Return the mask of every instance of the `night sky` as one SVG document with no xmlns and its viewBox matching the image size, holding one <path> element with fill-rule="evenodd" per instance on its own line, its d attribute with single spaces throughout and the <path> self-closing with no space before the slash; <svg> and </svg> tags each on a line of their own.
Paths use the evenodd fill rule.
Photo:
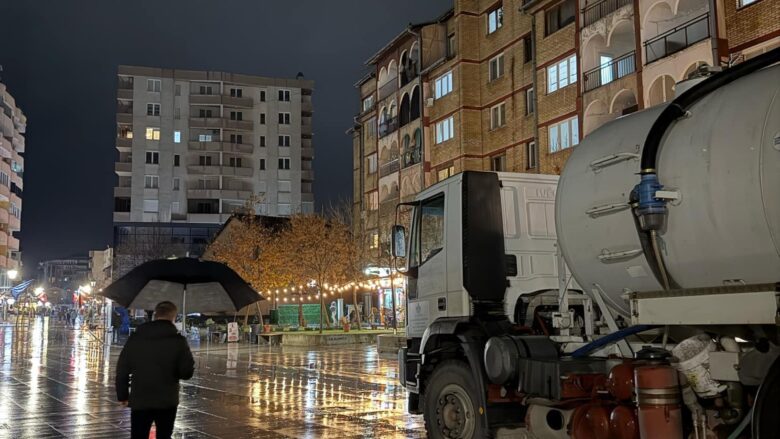
<svg viewBox="0 0 780 439">
<path fill-rule="evenodd" d="M 112 242 L 112 222 L 115 150 L 116 69 L 119 64 L 185 69 L 222 71 L 269 76 L 294 77 L 299 71 L 315 82 L 314 101 L 315 197 L 319 206 L 351 195 L 351 139 L 345 134 L 359 105 L 353 84 L 365 74 L 364 61 L 410 23 L 434 19 L 451 7 L 451 0 L 310 0 L 306 1 L 220 0 L 0 0 L 0 64 L 4 69 L 0 76 L 28 118 L 26 146 L 21 240 L 26 276 L 33 275 L 37 261 L 86 253 L 89 249 L 103 249 Z"/>
</svg>

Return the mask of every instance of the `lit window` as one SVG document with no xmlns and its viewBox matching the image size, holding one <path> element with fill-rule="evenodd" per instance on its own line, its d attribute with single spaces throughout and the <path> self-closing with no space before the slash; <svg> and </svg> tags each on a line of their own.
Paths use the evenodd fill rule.
<svg viewBox="0 0 780 439">
<path fill-rule="evenodd" d="M 160 140 L 160 129 L 158 128 L 146 128 L 146 136 L 145 136 L 147 140 Z"/>
<path fill-rule="evenodd" d="M 161 80 L 157 79 L 147 79 L 147 91 L 152 92 L 160 92 L 161 90 Z"/>
<path fill-rule="evenodd" d="M 503 76 L 504 72 L 504 57 L 503 53 L 493 58 L 489 62 L 489 81 L 493 81 Z"/>
<path fill-rule="evenodd" d="M 549 94 L 559 89 L 575 83 L 577 82 L 577 59 L 575 54 L 547 68 L 547 90 Z"/>
<path fill-rule="evenodd" d="M 147 106 L 147 115 L 150 116 L 160 116 L 160 104 L 158 103 L 148 103 Z"/>
<path fill-rule="evenodd" d="M 435 98 L 437 99 L 442 97 L 448 94 L 452 91 L 452 71 L 449 71 L 435 80 Z"/>
<path fill-rule="evenodd" d="M 144 182 L 145 183 L 144 187 L 147 188 L 153 188 L 155 189 L 159 187 L 159 176 L 153 175 L 145 175 Z"/>
<path fill-rule="evenodd" d="M 377 231 L 371 233 L 369 240 L 369 248 L 372 249 L 378 249 L 379 247 L 379 235 Z"/>
<path fill-rule="evenodd" d="M 503 21 L 503 7 L 501 6 L 496 9 L 490 12 L 487 17 L 488 30 L 488 34 L 492 33 L 502 27 Z"/>
<path fill-rule="evenodd" d="M 174 143 L 181 143 L 181 131 L 177 131 L 174 131 L 174 135 L 173 137 Z"/>
<path fill-rule="evenodd" d="M 210 134 L 202 134 L 198 135 L 198 141 L 201 142 L 211 142 L 212 140 L 212 135 Z"/>
<path fill-rule="evenodd" d="M 289 170 L 290 168 L 290 158 L 279 158 L 278 161 L 278 165 L 279 165 L 278 169 L 283 170 Z"/>
<path fill-rule="evenodd" d="M 368 210 L 373 211 L 378 210 L 379 206 L 378 199 L 378 191 L 374 191 L 367 194 L 367 198 Z"/>
<path fill-rule="evenodd" d="M 451 116 L 437 123 L 436 124 L 436 143 L 438 144 L 448 140 L 454 137 L 454 118 L 455 117 Z"/>
<path fill-rule="evenodd" d="M 579 142 L 579 133 L 578 118 L 575 117 L 550 126 L 548 130 L 549 134 L 549 149 L 551 153 L 559 151 L 577 145 Z"/>
<path fill-rule="evenodd" d="M 439 181 L 445 180 L 446 179 L 453 175 L 454 175 L 454 165 L 439 170 L 437 174 L 438 180 Z"/>
<path fill-rule="evenodd" d="M 495 129 L 504 126 L 506 121 L 505 112 L 505 104 L 501 103 L 491 108 L 490 113 L 490 123 L 491 129 Z"/>
</svg>

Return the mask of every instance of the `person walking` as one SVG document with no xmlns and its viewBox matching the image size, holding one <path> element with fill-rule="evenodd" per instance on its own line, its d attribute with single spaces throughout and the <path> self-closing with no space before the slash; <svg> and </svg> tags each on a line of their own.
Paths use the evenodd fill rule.
<svg viewBox="0 0 780 439">
<path fill-rule="evenodd" d="M 179 335 L 173 322 L 177 315 L 177 307 L 171 302 L 166 301 L 158 304 L 154 311 L 154 320 L 138 327 L 136 331 L 128 340 L 119 357 L 116 369 L 116 389 L 118 401 L 131 409 L 131 439 L 148 439 L 153 421 L 156 426 L 156 438 L 161 439 L 170 439 L 173 432 L 179 397 L 179 380 L 189 380 L 194 374 L 194 359 L 184 336 Z"/>
</svg>

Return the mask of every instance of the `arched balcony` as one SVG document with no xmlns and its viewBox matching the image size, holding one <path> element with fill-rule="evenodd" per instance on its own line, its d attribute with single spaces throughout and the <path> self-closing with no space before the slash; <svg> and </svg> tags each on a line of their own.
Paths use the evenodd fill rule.
<svg viewBox="0 0 780 439">
<path fill-rule="evenodd" d="M 630 19 L 626 18 L 615 23 L 606 34 L 597 33 L 585 42 L 582 52 L 582 58 L 585 92 L 590 91 L 629 75 L 636 71 L 635 41 L 635 35 L 633 23 Z"/>
<path fill-rule="evenodd" d="M 654 80 L 651 84 L 648 90 L 647 106 L 652 106 L 664 103 L 674 98 L 675 79 L 669 75 L 662 75 Z"/>
</svg>

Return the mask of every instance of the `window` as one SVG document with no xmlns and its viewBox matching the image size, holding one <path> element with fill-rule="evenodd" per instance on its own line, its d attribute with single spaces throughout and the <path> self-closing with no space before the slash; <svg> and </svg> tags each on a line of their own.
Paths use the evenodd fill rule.
<svg viewBox="0 0 780 439">
<path fill-rule="evenodd" d="M 202 118 L 211 118 L 213 113 L 211 109 L 200 109 L 199 112 L 199 116 Z"/>
<path fill-rule="evenodd" d="M 610 64 L 613 60 L 613 57 L 608 55 L 600 55 L 600 73 L 601 84 L 605 84 L 609 83 L 613 81 L 612 69 Z"/>
<path fill-rule="evenodd" d="M 145 175 L 144 182 L 144 187 L 147 188 L 153 188 L 155 189 L 159 187 L 159 176 L 155 175 Z"/>
<path fill-rule="evenodd" d="M 378 249 L 379 247 L 379 236 L 378 232 L 374 231 L 370 233 L 369 240 L 369 248 L 372 249 Z"/>
<path fill-rule="evenodd" d="M 447 36 L 446 56 L 450 58 L 455 56 L 456 52 L 456 43 L 455 34 L 451 34 Z"/>
<path fill-rule="evenodd" d="M 119 138 L 132 139 L 133 137 L 133 133 L 132 129 L 125 127 L 124 127 L 120 129 Z"/>
<path fill-rule="evenodd" d="M 175 132 L 174 130 L 174 135 L 173 137 L 174 143 L 181 143 L 181 131 L 176 130 Z"/>
<path fill-rule="evenodd" d="M 180 202 L 176 201 L 175 201 L 171 203 L 171 212 L 175 214 L 177 214 L 181 213 L 181 211 Z"/>
<path fill-rule="evenodd" d="M 455 166 L 451 165 L 449 167 L 441 169 L 437 172 L 437 176 L 439 182 L 446 179 L 453 175 L 454 175 L 454 167 Z"/>
<path fill-rule="evenodd" d="M 289 170 L 290 168 L 290 158 L 279 158 L 278 161 L 278 169 L 281 170 Z"/>
<path fill-rule="evenodd" d="M 576 83 L 577 79 L 577 60 L 576 55 L 573 55 L 568 58 L 548 67 L 547 70 L 547 85 L 548 93 L 552 93 L 559 89 L 567 86 Z"/>
<path fill-rule="evenodd" d="M 159 152 L 153 151 L 147 151 L 146 154 L 146 164 L 159 164 Z"/>
<path fill-rule="evenodd" d="M 234 168 L 238 167 L 238 168 L 242 167 L 242 159 L 239 157 L 230 157 L 229 160 L 229 166 Z"/>
<path fill-rule="evenodd" d="M 549 127 L 549 149 L 551 153 L 555 152 L 577 145 L 579 142 L 579 133 L 578 118 L 575 117 L 550 126 Z"/>
<path fill-rule="evenodd" d="M 493 81 L 503 76 L 504 70 L 504 57 L 503 53 L 493 58 L 489 62 L 489 81 Z"/>
<path fill-rule="evenodd" d="M 237 111 L 231 111 L 230 114 L 230 120 L 235 120 L 239 121 L 243 120 L 243 112 Z"/>
<path fill-rule="evenodd" d="M 146 128 L 146 134 L 145 136 L 147 140 L 160 140 L 160 129 L 158 128 Z"/>
<path fill-rule="evenodd" d="M 210 156 L 203 155 L 199 156 L 199 165 L 202 166 L 211 166 L 212 164 L 212 157 Z"/>
<path fill-rule="evenodd" d="M 503 21 L 503 7 L 499 6 L 498 8 L 490 12 L 487 17 L 487 21 L 488 35 L 496 31 L 502 27 Z"/>
<path fill-rule="evenodd" d="M 492 107 L 490 111 L 490 123 L 491 129 L 496 129 L 505 125 L 505 105 L 506 104 L 502 103 Z"/>
<path fill-rule="evenodd" d="M 532 87 L 526 90 L 526 115 L 533 114 L 535 110 L 535 97 L 534 88 Z"/>
<path fill-rule="evenodd" d="M 265 90 L 261 90 L 260 93 L 260 100 L 261 102 L 265 102 L 266 100 L 266 92 Z"/>
<path fill-rule="evenodd" d="M 176 154 L 178 155 L 174 155 L 174 166 L 176 167 L 180 166 L 180 155 Z"/>
<path fill-rule="evenodd" d="M 291 182 L 287 180 L 282 181 L 281 179 L 279 182 L 278 191 L 281 192 L 291 192 Z"/>
<path fill-rule="evenodd" d="M 4 185 L 5 186 L 9 186 L 10 184 L 10 179 L 9 175 L 3 172 L 1 173 L 0 174 L 0 184 Z"/>
<path fill-rule="evenodd" d="M 243 144 L 243 135 L 241 134 L 230 134 L 230 143 L 237 144 Z"/>
<path fill-rule="evenodd" d="M 242 97 L 242 89 L 238 88 L 231 88 L 230 91 L 230 96 L 233 97 Z"/>
<path fill-rule="evenodd" d="M 378 199 L 378 191 L 374 191 L 367 194 L 367 204 L 368 210 L 373 211 L 378 210 L 379 206 Z"/>
<path fill-rule="evenodd" d="M 377 172 L 377 156 L 376 154 L 372 154 L 366 158 L 368 173 L 369 174 L 373 174 Z"/>
<path fill-rule="evenodd" d="M 279 135 L 278 138 L 278 146 L 287 147 L 291 146 L 290 145 L 290 136 L 288 135 Z"/>
<path fill-rule="evenodd" d="M 436 143 L 438 144 L 446 141 L 454 137 L 454 116 L 449 117 L 435 124 L 436 132 Z"/>
<path fill-rule="evenodd" d="M 212 86 L 207 86 L 201 85 L 199 89 L 201 95 L 212 95 L 213 93 L 213 91 Z"/>
<path fill-rule="evenodd" d="M 265 113 L 261 113 L 260 116 L 260 124 L 264 125 L 265 123 L 266 125 L 266 115 Z"/>
<path fill-rule="evenodd" d="M 173 181 L 173 190 L 175 191 L 179 191 L 180 189 L 180 178 L 174 178 Z"/>
<path fill-rule="evenodd" d="M 438 254 L 442 252 L 444 245 L 444 196 L 437 196 L 437 197 L 424 201 L 421 206 L 420 223 L 420 231 L 419 235 L 415 236 L 415 242 L 411 245 L 410 252 L 410 266 L 414 267 L 421 266 Z"/>
<path fill-rule="evenodd" d="M 161 80 L 157 79 L 147 79 L 147 91 L 152 92 L 160 92 L 161 88 Z"/>
<path fill-rule="evenodd" d="M 290 100 L 290 90 L 278 90 L 278 100 L 282 102 L 289 102 Z"/>
<path fill-rule="evenodd" d="M 532 61 L 533 57 L 533 53 L 532 40 L 530 36 L 526 36 L 528 37 L 523 38 L 524 58 L 524 62 L 527 63 Z"/>
<path fill-rule="evenodd" d="M 278 122 L 279 124 L 288 125 L 290 124 L 290 113 L 279 113 L 278 116 Z"/>
<path fill-rule="evenodd" d="M 147 106 L 147 115 L 150 116 L 160 116 L 160 104 L 158 103 L 148 103 Z"/>
<path fill-rule="evenodd" d="M 259 143 L 260 147 L 265 147 L 266 145 L 266 137 L 261 135 L 259 139 Z"/>
<path fill-rule="evenodd" d="M 500 172 L 505 171 L 506 167 L 505 162 L 506 162 L 506 158 L 505 154 L 500 154 L 502 155 L 495 156 L 491 158 L 491 171 Z"/>
<path fill-rule="evenodd" d="M 375 138 L 377 134 L 377 122 L 375 117 L 372 117 L 364 126 L 365 137 L 368 138 Z"/>
<path fill-rule="evenodd" d="M 545 14 L 545 36 L 548 36 L 566 26 L 569 24 L 574 22 L 575 18 L 576 4 L 575 0 L 564 0 L 563 2 L 547 10 Z"/>
<path fill-rule="evenodd" d="M 210 134 L 202 134 L 198 135 L 198 141 L 201 142 L 211 142 L 212 140 L 212 135 Z"/>
<path fill-rule="evenodd" d="M 151 199 L 149 200 L 145 199 L 144 201 L 143 199 L 143 208 L 144 212 L 146 212 L 155 213 L 159 211 L 158 204 L 158 200 L 156 199 Z"/>
<path fill-rule="evenodd" d="M 448 94 L 452 91 L 452 71 L 449 71 L 441 76 L 435 80 L 435 98 L 438 99 Z"/>
<path fill-rule="evenodd" d="M 259 170 L 265 170 L 266 168 L 266 161 L 264 158 L 260 158 L 262 159 L 259 159 Z"/>
<path fill-rule="evenodd" d="M 536 168 L 537 164 L 537 157 L 536 144 L 534 140 L 526 144 L 527 169 L 532 169 Z"/>
<path fill-rule="evenodd" d="M 371 95 L 363 99 L 362 104 L 362 111 L 367 111 L 373 108 L 374 104 L 374 95 Z"/>
</svg>

